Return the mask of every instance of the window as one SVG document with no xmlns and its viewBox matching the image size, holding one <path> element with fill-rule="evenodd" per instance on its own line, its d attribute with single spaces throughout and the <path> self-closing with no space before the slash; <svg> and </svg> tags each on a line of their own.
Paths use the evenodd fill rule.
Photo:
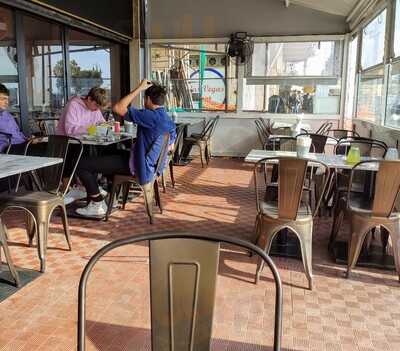
<svg viewBox="0 0 400 351">
<path fill-rule="evenodd" d="M 378 124 L 380 123 L 384 105 L 384 67 L 364 72 L 361 74 L 360 78 L 358 95 L 357 114 L 357 118 L 363 119 Z"/>
<path fill-rule="evenodd" d="M 395 10 L 396 8 L 395 17 L 395 22 L 394 41 L 394 53 L 396 57 L 399 57 L 400 55 L 400 0 L 398 0 L 396 1 Z"/>
<path fill-rule="evenodd" d="M 373 66 L 383 63 L 384 53 L 385 36 L 386 16 L 386 8 L 373 20 L 363 29 L 362 34 L 362 42 L 361 63 L 362 69 L 366 69 Z"/>
<path fill-rule="evenodd" d="M 354 107 L 354 102 L 356 85 L 357 59 L 358 37 L 357 35 L 350 43 L 349 48 L 347 76 L 346 102 L 345 109 L 345 118 L 352 119 L 353 115 Z"/>
<path fill-rule="evenodd" d="M 226 55 L 226 44 L 197 44 L 193 45 L 158 46 L 154 45 L 151 49 L 151 57 L 152 79 L 159 82 L 167 87 L 168 92 L 167 109 L 179 111 L 232 111 L 236 110 L 236 93 L 237 89 L 236 66 Z"/>
<path fill-rule="evenodd" d="M 45 115 L 58 115 L 63 107 L 65 102 L 63 68 L 64 64 L 61 40 L 61 29 L 59 25 L 28 16 L 24 16 L 23 23 L 25 30 L 26 73 L 27 79 L 27 91 L 29 111 L 29 117 L 34 118 Z"/>
<path fill-rule="evenodd" d="M 386 124 L 393 127 L 400 128 L 400 62 L 396 62 L 398 63 L 393 64 L 391 68 L 391 74 L 389 80 L 389 84 L 387 101 L 386 118 Z"/>
<path fill-rule="evenodd" d="M 341 45 L 340 41 L 322 41 L 318 42 L 255 43 L 252 59 L 248 68 L 243 100 L 243 109 L 249 111 L 265 111 L 271 113 L 296 114 L 300 113 L 315 114 L 339 114 L 340 102 L 340 76 L 341 58 L 340 52 Z"/>
<path fill-rule="evenodd" d="M 4 84 L 8 88 L 10 92 L 9 109 L 15 116 L 19 117 L 19 95 L 18 72 L 17 57 L 15 35 L 15 26 L 13 14 L 10 10 L 2 7 L 0 7 L 0 83 Z"/>
</svg>

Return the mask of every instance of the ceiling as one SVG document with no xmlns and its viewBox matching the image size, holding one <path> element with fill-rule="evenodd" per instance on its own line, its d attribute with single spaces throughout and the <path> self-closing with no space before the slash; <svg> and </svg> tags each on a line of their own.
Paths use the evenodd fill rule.
<svg viewBox="0 0 400 351">
<path fill-rule="evenodd" d="M 289 4 L 299 5 L 305 7 L 311 8 L 317 10 L 328 13 L 347 17 L 356 4 L 360 0 L 301 0 L 289 0 Z"/>
</svg>

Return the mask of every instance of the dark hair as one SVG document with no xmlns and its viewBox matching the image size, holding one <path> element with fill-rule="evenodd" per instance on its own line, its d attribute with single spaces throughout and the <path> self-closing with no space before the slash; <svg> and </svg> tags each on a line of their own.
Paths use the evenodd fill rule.
<svg viewBox="0 0 400 351">
<path fill-rule="evenodd" d="M 161 106 L 165 103 L 166 92 L 165 88 L 157 84 L 152 83 L 154 84 L 153 85 L 147 89 L 145 91 L 145 96 L 150 98 L 153 104 Z"/>
<path fill-rule="evenodd" d="M 100 108 L 104 108 L 107 104 L 108 99 L 107 92 L 104 88 L 98 87 L 94 87 L 92 88 L 91 88 L 87 95 L 89 97 L 97 103 L 97 104 Z"/>
<path fill-rule="evenodd" d="M 8 96 L 10 95 L 9 91 L 6 86 L 0 83 L 0 94 L 4 94 L 4 95 Z"/>
</svg>

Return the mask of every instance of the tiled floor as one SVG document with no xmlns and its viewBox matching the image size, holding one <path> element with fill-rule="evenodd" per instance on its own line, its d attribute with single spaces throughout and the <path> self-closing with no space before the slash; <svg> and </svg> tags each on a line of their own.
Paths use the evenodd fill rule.
<svg viewBox="0 0 400 351">
<path fill-rule="evenodd" d="M 202 169 L 196 160 L 191 166 L 176 168 L 178 182 L 176 190 L 169 189 L 163 196 L 165 213 L 157 216 L 155 225 L 149 225 L 140 199 L 129 205 L 126 210 L 116 213 L 107 223 L 70 219 L 73 241 L 73 252 L 66 251 L 59 219 L 55 219 L 50 229 L 47 272 L 0 305 L 0 350 L 52 350 L 76 350 L 76 332 L 77 290 L 81 271 L 91 255 L 109 241 L 130 235 L 165 230 L 212 232 L 251 239 L 255 214 L 255 203 L 252 185 L 252 168 L 241 161 L 214 159 L 208 169 Z M 307 284 L 300 261 L 275 258 L 284 284 L 284 317 L 283 350 L 330 350 L 339 351 L 400 350 L 400 286 L 394 272 L 356 269 L 351 280 L 343 279 L 344 267 L 333 264 L 327 253 L 327 239 L 330 223 L 329 219 L 318 219 L 315 229 L 313 267 L 315 283 L 313 292 L 304 289 Z M 88 294 L 88 350 L 150 350 L 149 296 L 147 247 L 143 244 L 119 249 L 106 256 L 96 267 L 89 283 Z M 240 253 L 223 252 L 218 280 L 217 305 L 215 317 L 213 350 L 271 350 L 273 330 L 274 286 L 266 270 L 258 287 L 253 284 L 255 265 L 253 260 Z M 10 229 L 11 250 L 17 265 L 38 270 L 36 249 L 27 247 L 20 213 L 13 212 L 5 216 Z"/>
</svg>

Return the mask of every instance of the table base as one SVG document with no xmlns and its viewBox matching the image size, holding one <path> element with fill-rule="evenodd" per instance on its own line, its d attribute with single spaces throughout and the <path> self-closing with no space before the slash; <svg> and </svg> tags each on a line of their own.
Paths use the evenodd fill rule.
<svg viewBox="0 0 400 351">
<path fill-rule="evenodd" d="M 394 257 L 388 254 L 382 252 L 382 246 L 376 245 L 371 245 L 368 251 L 366 250 L 362 250 L 356 266 L 371 268 L 375 268 L 389 270 L 395 270 Z M 331 252 L 336 263 L 341 264 L 347 265 L 348 251 L 348 243 L 345 241 L 337 241 L 332 248 Z"/>
</svg>

